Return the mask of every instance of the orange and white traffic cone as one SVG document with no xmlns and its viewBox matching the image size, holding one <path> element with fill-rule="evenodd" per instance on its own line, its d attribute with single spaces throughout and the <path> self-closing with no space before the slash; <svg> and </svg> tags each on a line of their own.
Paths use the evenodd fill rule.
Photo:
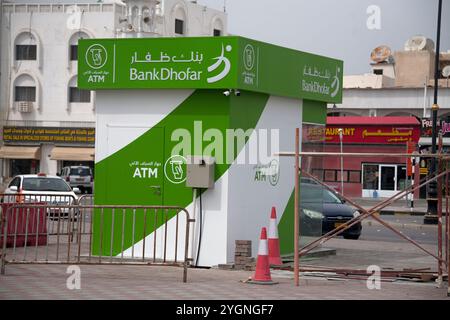
<svg viewBox="0 0 450 320">
<path fill-rule="evenodd" d="M 259 284 L 276 284 L 272 281 L 270 271 L 268 251 L 267 234 L 266 227 L 262 227 L 259 245 L 258 254 L 255 273 L 254 275 L 248 283 Z"/>
<path fill-rule="evenodd" d="M 270 220 L 269 227 L 268 244 L 269 260 L 269 264 L 272 265 L 282 265 L 282 261 L 280 255 L 280 247 L 278 233 L 277 224 L 277 220 L 276 211 L 275 207 L 272 207 Z"/>
</svg>

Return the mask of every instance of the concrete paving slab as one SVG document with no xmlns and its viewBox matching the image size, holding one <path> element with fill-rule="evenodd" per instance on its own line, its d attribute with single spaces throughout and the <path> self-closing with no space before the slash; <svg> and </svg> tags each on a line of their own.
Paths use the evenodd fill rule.
<svg viewBox="0 0 450 320">
<path fill-rule="evenodd" d="M 68 277 L 66 265 L 9 265 L 5 276 L 0 276 L 0 299 L 35 299 L 54 300 L 77 299 L 103 299 L 198 300 L 215 300 L 219 299 L 236 300 L 297 299 L 301 300 L 314 299 L 386 299 L 390 300 L 403 299 L 449 299 L 446 295 L 447 291 L 446 287 L 438 288 L 432 283 L 381 283 L 381 290 L 369 290 L 365 281 L 355 280 L 333 281 L 311 277 L 301 276 L 300 287 L 295 287 L 293 280 L 293 274 L 286 272 L 273 272 L 273 279 L 280 283 L 272 286 L 260 286 L 250 285 L 242 282 L 250 277 L 253 273 L 244 271 L 229 271 L 214 269 L 189 269 L 187 284 L 181 281 L 180 272 L 178 267 L 118 266 L 81 266 L 81 290 L 68 290 L 66 284 Z"/>
</svg>

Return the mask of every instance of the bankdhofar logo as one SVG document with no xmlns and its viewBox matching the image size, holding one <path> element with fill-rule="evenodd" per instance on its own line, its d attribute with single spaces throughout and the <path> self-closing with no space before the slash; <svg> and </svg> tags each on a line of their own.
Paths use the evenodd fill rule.
<svg viewBox="0 0 450 320">
<path fill-rule="evenodd" d="M 226 76 L 227 76 L 231 68 L 231 64 L 229 59 L 225 56 L 225 51 L 230 53 L 232 49 L 232 45 L 226 45 L 225 49 L 224 47 L 223 43 L 222 46 L 221 55 L 212 59 L 217 61 L 212 65 L 207 68 L 207 69 L 209 73 L 213 72 L 217 69 L 222 65 L 223 65 L 223 70 L 218 74 L 214 76 L 207 78 L 207 82 L 209 83 L 213 83 L 221 80 Z"/>
<path fill-rule="evenodd" d="M 280 175 L 280 168 L 279 163 L 277 159 L 272 159 L 269 163 L 265 164 L 259 164 L 254 167 L 255 171 L 254 181 L 259 182 L 269 182 L 271 186 L 276 186 L 278 183 Z"/>
<path fill-rule="evenodd" d="M 175 184 L 179 184 L 184 182 L 187 178 L 186 173 L 186 165 L 187 161 L 186 158 L 180 155 L 174 155 L 167 159 L 164 166 L 164 173 L 166 178 L 171 182 Z"/>
<path fill-rule="evenodd" d="M 253 68 L 255 64 L 255 51 L 252 45 L 248 44 L 247 44 L 244 49 L 243 54 L 243 58 L 244 66 L 246 70 L 251 71 Z"/>
<path fill-rule="evenodd" d="M 331 84 L 331 89 L 333 90 L 330 95 L 331 97 L 335 97 L 338 93 L 340 89 L 340 81 L 339 77 L 340 73 L 340 67 L 337 67 L 336 69 L 336 73 Z"/>
<path fill-rule="evenodd" d="M 86 63 L 93 69 L 98 69 L 103 67 L 106 63 L 108 58 L 107 53 L 107 49 L 106 51 L 105 47 L 99 44 L 93 44 L 87 49 L 85 57 Z"/>
</svg>

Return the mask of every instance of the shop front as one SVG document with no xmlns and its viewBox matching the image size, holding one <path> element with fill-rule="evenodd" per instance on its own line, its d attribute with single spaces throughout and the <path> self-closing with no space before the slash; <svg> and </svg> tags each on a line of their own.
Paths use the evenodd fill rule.
<svg viewBox="0 0 450 320">
<path fill-rule="evenodd" d="M 421 136 L 419 142 L 419 149 L 421 154 L 431 153 L 432 139 L 432 118 L 422 118 L 421 121 Z M 437 120 L 437 134 L 442 133 L 442 151 L 445 153 L 450 153 L 450 117 L 442 118 Z M 429 162 L 429 158 L 420 158 L 420 179 L 425 179 L 428 174 Z M 420 198 L 427 199 L 427 186 L 423 186 L 420 190 Z M 438 149 L 439 145 L 439 141 L 437 137 L 436 142 L 436 148 Z"/>
<path fill-rule="evenodd" d="M 279 151 L 294 151 L 295 129 L 304 123 L 324 128 L 327 102 L 342 100 L 342 61 L 284 48 L 240 37 L 212 37 L 190 38 L 113 39 L 97 39 L 81 40 L 79 44 L 78 86 L 83 89 L 96 90 L 96 176 L 95 203 L 103 205 L 129 204 L 134 205 L 167 205 L 185 207 L 195 220 L 193 240 L 190 244 L 193 259 L 199 256 L 198 265 L 209 266 L 232 262 L 234 258 L 235 240 L 252 240 L 252 251 L 257 252 L 259 234 L 262 227 L 267 225 L 271 207 L 276 207 L 281 251 L 288 254 L 293 251 L 294 158 L 275 156 Z M 103 253 L 128 256 L 133 254 L 160 259 L 162 253 L 151 251 L 153 239 L 164 233 L 162 226 L 148 226 L 145 233 L 133 233 L 133 230 L 142 230 L 142 221 L 136 221 L 135 229 L 127 229 L 124 235 L 106 230 L 93 236 L 93 255 L 99 254 L 99 243 L 103 243 Z M 188 176 L 187 164 L 193 156 L 200 157 L 205 162 L 214 166 L 212 187 L 196 190 L 187 186 Z M 123 244 L 110 243 L 106 239 L 123 237 Z M 167 252 L 184 252 L 180 247 L 178 251 L 168 242 Z M 174 214 L 169 219 L 168 233 L 176 222 Z M 98 229 L 101 217 L 94 215 L 94 230 Z M 110 216 L 104 215 L 104 224 L 111 223 Z M 123 221 L 119 213 L 114 221 Z M 200 229 L 202 242 L 199 246 Z"/>
<path fill-rule="evenodd" d="M 411 167 L 406 157 L 386 157 L 382 154 L 409 153 L 417 150 L 420 132 L 420 122 L 414 117 L 328 117 L 327 122 L 325 151 L 330 152 L 359 153 L 375 153 L 373 157 L 344 157 L 341 162 L 341 157 L 325 158 L 324 165 L 324 170 L 321 177 L 325 182 L 333 186 L 347 196 L 356 197 L 390 197 L 402 190 L 410 184 L 412 180 L 418 181 L 419 175 L 416 169 L 413 177 Z"/>
<path fill-rule="evenodd" d="M 0 148 L 0 157 L 3 161 L 2 166 L 3 164 L 2 172 L 7 173 L 12 177 L 18 174 L 29 173 L 36 173 L 39 169 L 40 151 L 40 147 L 32 146 L 8 146 L 6 145 Z"/>
<path fill-rule="evenodd" d="M 2 174 L 5 181 L 18 174 L 32 174 L 41 172 L 54 175 L 60 172 L 61 168 L 69 164 L 73 163 L 77 165 L 83 164 L 93 167 L 94 161 L 94 156 L 95 128 L 71 127 L 57 127 L 5 126 L 3 130 L 3 141 L 4 145 L 0 148 L 0 156 L 3 160 Z"/>
</svg>

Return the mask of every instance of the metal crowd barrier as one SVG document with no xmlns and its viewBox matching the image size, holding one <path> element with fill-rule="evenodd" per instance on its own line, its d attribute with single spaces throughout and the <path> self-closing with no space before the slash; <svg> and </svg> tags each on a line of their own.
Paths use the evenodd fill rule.
<svg viewBox="0 0 450 320">
<path fill-rule="evenodd" d="M 0 195 L 0 218 L 2 218 L 2 212 L 7 210 L 10 206 L 20 204 L 27 204 L 32 205 L 39 204 L 44 205 L 42 204 L 50 205 L 54 207 L 58 207 L 68 205 L 76 205 L 79 203 L 79 199 L 78 199 L 72 195 L 63 194 L 55 193 L 50 194 L 38 193 L 22 193 L 8 194 L 4 193 Z M 49 219 L 57 219 L 53 210 L 48 209 L 47 215 Z M 0 224 L 0 234 L 2 234 L 2 229 Z"/>
<path fill-rule="evenodd" d="M 75 196 L 65 194 L 53 193 L 49 194 L 37 193 L 20 193 L 10 194 L 2 193 L 0 196 L 0 203 L 39 203 L 51 205 L 55 206 L 64 205 L 70 205 L 77 204 L 77 200 Z"/>
<path fill-rule="evenodd" d="M 190 260 L 188 256 L 190 222 L 194 222 L 185 208 L 173 206 L 90 205 L 56 205 L 20 203 L 3 205 L 2 216 L 0 227 L 1 267 L 1 274 L 5 274 L 6 264 L 86 264 L 157 265 L 183 266 L 183 282 L 187 282 L 187 270 Z"/>
<path fill-rule="evenodd" d="M 94 205 L 94 195 L 92 194 L 86 194 L 78 197 L 78 201 L 77 199 L 79 205 Z"/>
</svg>

